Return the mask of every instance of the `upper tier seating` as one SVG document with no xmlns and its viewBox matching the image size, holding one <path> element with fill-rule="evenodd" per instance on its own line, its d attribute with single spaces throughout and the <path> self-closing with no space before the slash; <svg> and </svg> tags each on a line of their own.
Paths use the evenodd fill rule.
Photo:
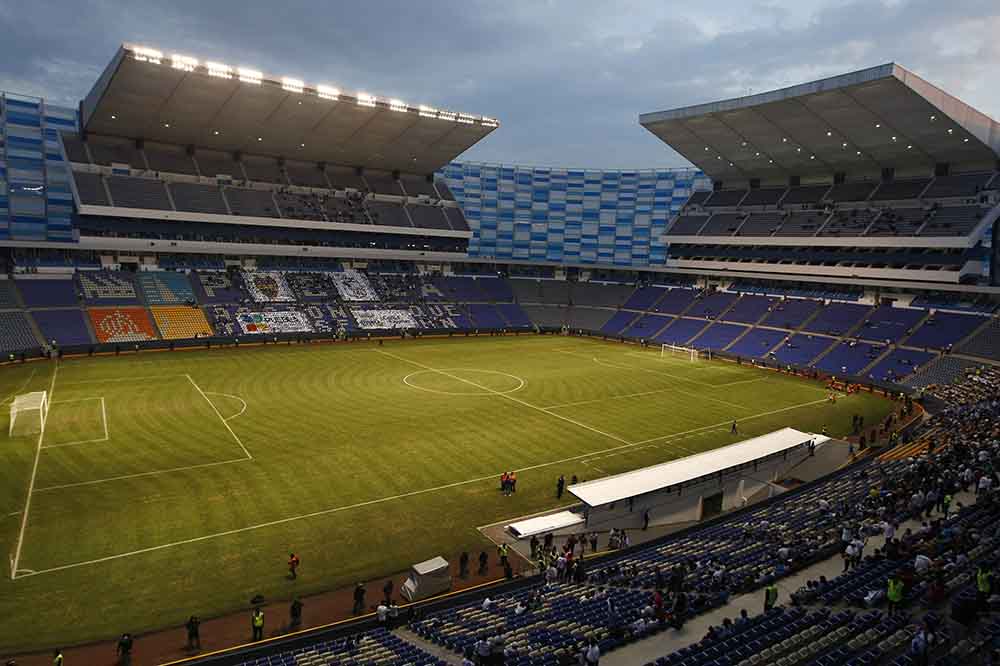
<svg viewBox="0 0 1000 666">
<path fill-rule="evenodd" d="M 745 190 L 715 190 L 711 195 L 704 203 L 703 205 L 707 207 L 713 207 L 734 206 L 738 205 L 748 192 Z"/>
<path fill-rule="evenodd" d="M 653 306 L 668 290 L 662 287 L 648 286 L 644 286 L 635 290 L 622 306 L 627 309 L 642 310 L 646 310 Z"/>
<path fill-rule="evenodd" d="M 899 180 L 881 183 L 871 198 L 872 201 L 879 201 L 913 199 L 918 198 L 922 192 L 931 181 L 927 178 L 904 180 Z"/>
<path fill-rule="evenodd" d="M 279 190 L 273 194 L 282 218 L 318 221 L 325 221 L 325 217 L 323 201 L 317 195 L 305 194 Z"/>
<path fill-rule="evenodd" d="M 40 348 L 40 343 L 35 337 L 34 333 L 25 313 L 18 311 L 0 311 L 0 351 L 4 354 L 33 351 Z"/>
<path fill-rule="evenodd" d="M 85 345 L 93 343 L 84 318 L 84 313 L 79 309 L 58 309 L 34 311 L 31 315 L 46 342 L 55 341 L 58 346 Z"/>
<path fill-rule="evenodd" d="M 77 306 L 79 301 L 75 283 L 70 279 L 18 279 L 16 285 L 27 308 L 45 307 Z M 0 307 L 12 307 L 4 303 L 0 303 Z M 12 306 L 16 308 L 16 303 Z"/>
<path fill-rule="evenodd" d="M 795 329 L 799 327 L 813 315 L 823 304 L 819 300 L 787 298 L 776 302 L 767 316 L 761 323 L 763 325 L 791 329 Z"/>
<path fill-rule="evenodd" d="M 85 300 L 89 303 L 137 303 L 137 295 L 131 279 L 126 273 L 105 271 L 90 271 L 76 273 Z"/>
<path fill-rule="evenodd" d="M 745 220 L 745 213 L 717 213 L 712 216 L 708 222 L 702 229 L 699 235 L 704 236 L 732 236 Z"/>
<path fill-rule="evenodd" d="M 285 168 L 289 180 L 293 185 L 324 189 L 330 189 L 330 185 L 323 170 L 316 164 L 291 161 L 286 161 Z"/>
<path fill-rule="evenodd" d="M 808 365 L 836 341 L 831 338 L 800 333 L 792 335 L 773 351 L 774 357 L 781 363 L 803 366 Z"/>
<path fill-rule="evenodd" d="M 970 338 L 962 343 L 957 350 L 962 353 L 995 360 L 1000 360 L 1000 319 L 993 318 L 988 326 L 978 331 Z"/>
<path fill-rule="evenodd" d="M 224 215 L 229 213 L 222 195 L 222 191 L 219 186 L 177 182 L 169 185 L 176 209 L 180 211 L 189 211 L 193 212 Z"/>
<path fill-rule="evenodd" d="M 190 304 L 195 302 L 194 293 L 190 281 L 185 273 L 160 271 L 145 271 L 138 274 L 136 281 L 141 290 L 147 303 L 153 305 Z"/>
<path fill-rule="evenodd" d="M 813 236 L 824 224 L 828 217 L 826 213 L 822 211 L 801 211 L 790 213 L 786 215 L 780 228 L 775 232 L 774 236 Z"/>
<path fill-rule="evenodd" d="M 405 175 L 401 175 L 400 179 L 407 195 L 413 197 L 424 195 L 436 199 L 440 197 L 435 190 L 432 182 L 423 177 Z"/>
<path fill-rule="evenodd" d="M 450 229 L 449 221 L 444 214 L 443 209 L 435 206 L 415 205 L 411 205 L 406 208 L 414 226 L 419 228 L 438 229 Z"/>
<path fill-rule="evenodd" d="M 336 190 L 348 188 L 363 192 L 368 190 L 364 181 L 355 168 L 333 165 L 327 167 L 327 176 Z"/>
<path fill-rule="evenodd" d="M 109 166 L 113 163 L 120 164 L 128 164 L 131 168 L 143 170 L 147 168 L 140 152 L 136 149 L 134 140 L 97 136 L 92 135 L 87 142 L 94 164 Z"/>
<path fill-rule="evenodd" d="M 944 312 L 937 312 L 928 318 L 904 343 L 909 346 L 938 349 L 948 349 L 968 336 L 987 321 L 985 317 Z"/>
<path fill-rule="evenodd" d="M 157 334 L 144 308 L 139 307 L 125 308 L 115 308 L 93 307 L 88 310 L 98 342 L 105 343 L 138 342 L 158 339 Z"/>
<path fill-rule="evenodd" d="M 923 225 L 928 216 L 926 211 L 920 208 L 885 209 L 872 224 L 866 235 L 871 236 L 880 236 L 915 235 Z"/>
<path fill-rule="evenodd" d="M 640 316 L 633 312 L 621 311 L 616 313 L 610 318 L 605 323 L 601 328 L 601 333 L 606 335 L 617 336 L 623 333 L 623 331 L 630 327 L 633 322 Z"/>
<path fill-rule="evenodd" d="M 937 177 L 931 185 L 923 192 L 923 198 L 974 197 L 980 193 L 993 177 L 993 172 L 980 172 Z"/>
<path fill-rule="evenodd" d="M 784 216 L 780 213 L 758 213 L 749 215 L 737 234 L 739 236 L 771 236 L 781 225 Z"/>
<path fill-rule="evenodd" d="M 960 236 L 965 236 L 972 232 L 990 209 L 978 206 L 948 206 L 935 209 L 920 234 L 923 237 Z"/>
<path fill-rule="evenodd" d="M 824 197 L 824 201 L 843 202 L 866 201 L 878 183 L 872 182 L 847 182 L 834 185 L 827 193 Z"/>
<path fill-rule="evenodd" d="M 213 332 L 201 309 L 197 307 L 173 306 L 158 306 L 151 309 L 156 325 L 164 339 L 169 340 L 202 337 L 211 337 Z"/>
<path fill-rule="evenodd" d="M 697 337 L 692 340 L 690 345 L 698 349 L 709 349 L 715 351 L 721 350 L 725 348 L 748 329 L 747 327 L 735 324 L 718 323 L 714 323 L 706 329 Z"/>
<path fill-rule="evenodd" d="M 570 283 L 570 291 L 569 298 L 573 305 L 578 306 L 619 307 L 629 298 L 634 290 L 629 286 L 617 284 L 602 284 L 586 282 Z"/>
<path fill-rule="evenodd" d="M 367 201 L 366 206 L 370 217 L 373 223 L 382 226 L 413 227 L 406 210 L 402 205 L 371 201 Z"/>
<path fill-rule="evenodd" d="M 757 188 L 750 190 L 740 204 L 741 206 L 764 205 L 777 205 L 787 190 L 786 188 Z"/>
<path fill-rule="evenodd" d="M 896 308 L 890 305 L 882 305 L 869 315 L 855 335 L 860 338 L 882 342 L 897 342 L 914 329 L 918 323 L 926 317 L 927 311 L 919 309 Z"/>
<path fill-rule="evenodd" d="M 868 371 L 868 376 L 877 381 L 896 382 L 913 373 L 921 366 L 934 358 L 934 354 L 928 352 L 903 349 L 895 349 Z"/>
<path fill-rule="evenodd" d="M 877 209 L 846 209 L 835 211 L 832 216 L 823 227 L 819 234 L 824 237 L 837 236 L 860 236 L 864 234 L 873 220 L 882 213 Z"/>
<path fill-rule="evenodd" d="M 196 153 L 195 158 L 199 168 L 200 174 L 204 177 L 214 178 L 220 175 L 228 176 L 236 180 L 243 180 L 244 176 L 239 163 L 235 161 L 232 154 L 215 151 L 199 149 Z"/>
<path fill-rule="evenodd" d="M 331 222 L 369 225 L 373 223 L 368 216 L 363 203 L 355 197 L 349 198 L 345 197 L 327 196 L 322 199 L 326 216 Z"/>
<path fill-rule="evenodd" d="M 820 185 L 810 185 L 791 188 L 781 201 L 783 206 L 793 205 L 816 204 L 820 202 L 823 197 L 831 188 L 831 184 L 822 184 Z"/>
<path fill-rule="evenodd" d="M 164 182 L 156 179 L 140 178 L 113 175 L 105 178 L 115 206 L 119 207 L 164 210 L 173 210 Z"/>
<path fill-rule="evenodd" d="M 246 298 L 246 294 L 233 284 L 229 276 L 223 272 L 199 272 L 194 274 L 196 278 L 193 282 L 197 299 L 201 303 L 233 303 L 238 302 Z"/>
<path fill-rule="evenodd" d="M 709 215 L 701 215 L 684 213 L 675 218 L 673 223 L 667 233 L 670 235 L 696 235 L 702 228 L 709 219 Z"/>
<path fill-rule="evenodd" d="M 254 217 L 279 217 L 275 202 L 270 191 L 231 187 L 225 187 L 224 192 L 227 200 L 234 215 Z"/>
<path fill-rule="evenodd" d="M 469 226 L 462 210 L 456 207 L 445 207 L 443 209 L 453 230 L 462 231 L 469 231 Z"/>
<path fill-rule="evenodd" d="M 773 308 L 779 299 L 768 297 L 749 294 L 743 294 L 735 304 L 721 317 L 726 321 L 750 324 L 754 324 Z"/>
<path fill-rule="evenodd" d="M 824 308 L 810 321 L 804 326 L 803 331 L 833 335 L 844 335 L 862 321 L 871 311 L 870 306 L 844 303 L 831 303 Z"/>
<path fill-rule="evenodd" d="M 85 164 L 90 163 L 90 160 L 86 152 L 86 148 L 82 140 L 78 134 L 65 132 L 60 133 L 67 159 L 71 162 Z"/>
<path fill-rule="evenodd" d="M 84 204 L 106 206 L 110 205 L 105 188 L 103 178 L 100 174 L 73 171 L 73 175 L 80 201 Z"/>
<path fill-rule="evenodd" d="M 857 375 L 880 355 L 884 349 L 882 346 L 864 342 L 844 341 L 837 345 L 821 359 L 815 363 L 815 367 L 826 372 L 850 375 Z"/>
<path fill-rule="evenodd" d="M 149 168 L 155 171 L 159 171 L 191 175 L 198 175 L 193 161 L 183 147 L 145 142 L 144 149 Z"/>
<path fill-rule="evenodd" d="M 779 331 L 767 329 L 752 329 L 741 338 L 730 346 L 727 352 L 734 355 L 748 357 L 763 358 L 778 344 L 786 337 L 786 333 Z"/>
<path fill-rule="evenodd" d="M 285 185 L 287 182 L 283 174 L 277 161 L 271 158 L 256 156 L 245 156 L 242 161 L 242 166 L 248 180 L 279 184 Z"/>
<path fill-rule="evenodd" d="M 447 184 L 443 179 L 435 179 L 434 184 L 436 190 L 442 199 L 450 201 L 455 201 L 455 198 Z"/>
<path fill-rule="evenodd" d="M 380 194 L 396 196 L 402 196 L 404 193 L 400 187 L 399 182 L 393 177 L 392 172 L 376 170 L 366 170 L 363 175 L 365 181 L 368 185 L 368 189 L 376 194 Z"/>
</svg>

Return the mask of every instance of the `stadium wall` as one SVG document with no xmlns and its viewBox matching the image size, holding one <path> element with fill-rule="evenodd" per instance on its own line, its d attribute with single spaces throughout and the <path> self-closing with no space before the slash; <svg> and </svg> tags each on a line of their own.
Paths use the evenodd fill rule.
<svg viewBox="0 0 1000 666">
<path fill-rule="evenodd" d="M 513 166 L 480 163 L 452 162 L 440 172 L 463 209 L 473 234 L 469 247 L 469 256 L 501 260 L 536 261 L 613 265 L 627 267 L 663 266 L 667 251 L 663 237 L 667 222 L 680 208 L 694 189 L 711 189 L 711 180 L 697 169 L 679 169 L 612 171 Z"/>
<path fill-rule="evenodd" d="M 74 242 L 72 177 L 58 137 L 58 130 L 77 130 L 77 110 L 46 104 L 42 99 L 0 92 L 0 240 L 67 242 Z"/>
</svg>

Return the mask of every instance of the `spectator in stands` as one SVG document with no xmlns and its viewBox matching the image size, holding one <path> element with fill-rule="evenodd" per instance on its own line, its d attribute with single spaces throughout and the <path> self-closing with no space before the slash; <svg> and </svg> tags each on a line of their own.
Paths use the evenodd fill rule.
<svg viewBox="0 0 1000 666">
<path fill-rule="evenodd" d="M 775 583 L 771 582 L 765 587 L 764 594 L 764 604 L 763 608 L 765 613 L 775 606 L 778 596 L 778 589 Z"/>
</svg>

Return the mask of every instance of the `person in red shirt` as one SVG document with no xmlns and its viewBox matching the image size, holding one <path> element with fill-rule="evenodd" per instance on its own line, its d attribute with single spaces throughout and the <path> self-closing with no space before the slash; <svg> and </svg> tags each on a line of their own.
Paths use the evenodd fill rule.
<svg viewBox="0 0 1000 666">
<path fill-rule="evenodd" d="M 291 553 L 288 560 L 289 578 L 293 580 L 297 579 L 297 569 L 300 563 L 299 557 L 293 553 Z"/>
</svg>

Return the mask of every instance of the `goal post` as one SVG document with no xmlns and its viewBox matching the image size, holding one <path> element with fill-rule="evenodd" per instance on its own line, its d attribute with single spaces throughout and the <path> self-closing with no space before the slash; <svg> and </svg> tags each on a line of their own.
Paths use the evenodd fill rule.
<svg viewBox="0 0 1000 666">
<path fill-rule="evenodd" d="M 710 349 L 699 349 L 692 347 L 670 344 L 661 344 L 661 358 L 666 356 L 683 357 L 693 362 L 700 359 L 709 361 L 712 357 L 712 353 Z"/>
<path fill-rule="evenodd" d="M 46 390 L 16 396 L 11 404 L 10 414 L 9 437 L 17 437 L 38 434 L 44 430 L 49 406 L 49 402 Z"/>
</svg>

